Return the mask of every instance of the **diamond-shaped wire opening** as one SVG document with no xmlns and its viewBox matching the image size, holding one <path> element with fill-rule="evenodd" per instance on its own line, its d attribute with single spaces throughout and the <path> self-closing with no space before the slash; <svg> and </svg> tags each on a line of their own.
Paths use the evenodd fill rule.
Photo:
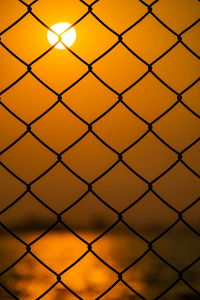
<svg viewBox="0 0 200 300">
<path fill-rule="evenodd" d="M 185 268 L 189 265 L 199 257 L 200 245 L 199 237 L 181 222 L 180 222 L 161 238 L 154 243 L 154 249 L 166 260 L 173 266 L 179 270 L 181 270 Z"/>
<path fill-rule="evenodd" d="M 161 143 L 153 134 L 149 133 L 138 143 L 124 154 L 124 161 L 147 180 L 150 181 L 157 177 L 164 171 L 170 167 L 177 159 L 177 155 Z"/>
<path fill-rule="evenodd" d="M 117 217 L 115 213 L 108 207 L 92 194 L 88 192 L 88 194 L 73 206 L 69 210 L 66 206 L 66 212 L 62 214 L 62 220 L 67 224 L 74 230 L 80 233 L 81 236 L 89 242 L 91 242 L 100 235 L 104 233 L 114 222 L 116 222 Z M 84 214 L 84 216 L 80 218 L 80 216 L 85 209 L 86 206 L 88 209 Z"/>
<path fill-rule="evenodd" d="M 59 103 L 47 114 L 41 118 L 37 122 L 33 124 L 32 128 L 34 133 L 43 141 L 49 146 L 56 151 L 60 152 L 72 144 L 82 136 L 87 130 L 86 125 L 82 122 L 67 109 L 63 105 Z M 49 135 L 49 131 L 52 133 Z"/>
<path fill-rule="evenodd" d="M 147 184 L 141 180 L 141 179 L 122 164 L 120 163 L 111 170 L 94 184 L 93 183 L 94 191 L 108 203 L 112 205 L 116 209 L 120 211 L 125 208 L 135 200 L 141 196 L 147 189 Z"/>
<path fill-rule="evenodd" d="M 92 15 L 88 15 L 88 16 L 75 26 L 77 36 L 80 36 L 74 44 L 73 49 L 77 54 L 87 62 L 91 62 L 95 60 L 104 53 L 118 41 L 117 37 L 98 22 Z"/>
<path fill-rule="evenodd" d="M 100 256 L 104 260 L 111 266 L 119 272 L 123 271 L 126 268 L 134 261 L 135 261 L 147 250 L 147 246 L 145 242 L 139 237 L 128 229 L 124 224 L 118 223 L 115 227 L 111 229 L 108 233 L 103 236 L 93 244 L 93 248 L 96 254 Z"/>
<path fill-rule="evenodd" d="M 153 69 L 158 76 L 172 88 L 179 92 L 183 91 L 186 88 L 199 78 L 200 61 L 186 49 L 181 45 L 179 44 L 171 51 L 161 59 L 154 65 Z"/>
<path fill-rule="evenodd" d="M 32 185 L 32 191 L 49 206 L 53 209 L 58 213 L 62 211 L 72 204 L 87 191 L 87 186 L 68 170 L 61 164 L 59 163 L 52 169 L 43 177 Z"/>
<path fill-rule="evenodd" d="M 111 51 L 97 62 L 95 63 L 94 67 L 94 71 L 98 76 L 102 78 L 103 81 L 110 86 L 115 90 L 120 93 L 127 88 L 141 77 L 147 70 L 146 65 L 128 51 L 123 45 L 119 44 Z M 124 75 L 128 73 L 128 77 Z M 118 76 L 115 75 L 118 74 Z"/>
<path fill-rule="evenodd" d="M 123 97 L 124 102 L 136 113 L 140 116 L 145 120 L 151 122 L 161 115 L 171 107 L 176 101 L 176 96 L 160 82 L 151 74 L 149 74 L 146 76 L 132 88 L 125 93 Z M 148 95 L 146 92 L 148 89 Z"/>
<path fill-rule="evenodd" d="M 164 176 L 154 183 L 154 187 L 156 192 L 175 208 L 179 210 L 183 209 L 191 203 L 196 200 L 199 195 L 200 182 L 198 178 L 192 172 L 188 171 L 186 167 L 179 163 L 173 168 Z"/>
<path fill-rule="evenodd" d="M 29 123 L 38 117 L 43 113 L 57 101 L 57 97 L 53 94 L 40 83 L 32 76 L 29 74 L 23 78 L 20 82 L 10 89 L 4 94 L 2 96 L 2 102 L 12 111 L 19 117 L 26 122 Z M 40 101 L 40 97 L 42 97 L 42 101 Z M 32 91 L 30 94 L 30 90 Z M 18 99 L 16 102 L 16 98 Z"/>
<path fill-rule="evenodd" d="M 63 102 L 71 108 L 75 112 L 81 117 L 88 122 L 91 122 L 95 120 L 104 113 L 118 101 L 117 96 L 100 82 L 91 74 L 89 74 L 85 77 L 73 87 L 69 90 L 62 96 Z M 92 86 L 95 88 L 91 90 L 88 89 L 88 86 Z"/>
<path fill-rule="evenodd" d="M 117 280 L 117 275 L 111 270 L 101 262 L 92 254 L 88 253 L 85 257 L 72 268 L 65 273 L 62 277 L 64 282 L 80 296 L 84 299 L 87 297 L 87 299 L 95 299 Z"/>
<path fill-rule="evenodd" d="M 72 169 L 76 172 L 82 177 L 89 182 L 93 181 L 95 179 L 105 171 L 112 165 L 116 162 L 117 156 L 105 146 L 95 137 L 91 133 L 86 136 L 78 143 L 63 155 L 63 161 Z M 103 164 L 99 159 L 100 156 L 104 158 Z"/>
<path fill-rule="evenodd" d="M 59 224 L 51 230 L 50 234 L 46 233 L 38 242 L 36 241 L 31 247 L 34 254 L 42 261 L 57 273 L 61 273 L 64 270 L 70 266 L 80 258 L 87 250 L 87 246 L 71 232 L 61 225 Z M 57 246 L 59 243 L 59 249 Z M 61 247 L 62 251 L 59 251 Z"/>
<path fill-rule="evenodd" d="M 119 104 L 113 108 L 110 113 L 105 116 L 95 123 L 94 128 L 95 133 L 107 143 L 112 147 L 120 152 L 139 139 L 148 129 L 145 123 L 142 122 L 139 118 L 134 115 L 122 104 Z"/>
<path fill-rule="evenodd" d="M 124 280 L 134 289 L 138 292 L 146 299 L 153 299 L 171 285 L 177 278 L 176 272 L 159 259 L 154 253 L 149 252 L 138 262 L 131 268 L 123 274 Z"/>
<path fill-rule="evenodd" d="M 165 116 L 155 123 L 154 128 L 156 133 L 166 141 L 169 145 L 173 147 L 180 152 L 182 150 L 199 138 L 200 124 L 198 117 L 195 116 L 182 105 L 178 104 L 168 113 Z M 184 134 L 184 141 L 182 138 Z M 168 124 L 166 127 L 166 123 Z"/>
<path fill-rule="evenodd" d="M 13 51 L 13 52 L 27 63 L 30 63 L 38 57 L 50 47 L 47 38 L 45 40 L 44 38 L 47 34 L 47 29 L 40 24 L 35 18 L 30 15 L 28 15 L 11 29 L 3 35 L 3 41 L 7 47 Z"/>
<path fill-rule="evenodd" d="M 148 240 L 150 240 L 156 237 L 167 229 L 171 224 L 175 222 L 177 218 L 177 214 L 165 204 L 160 201 L 155 195 L 150 192 L 144 196 L 141 200 L 134 205 L 123 214 L 123 218 L 131 227 Z"/>
<path fill-rule="evenodd" d="M 55 161 L 55 155 L 52 153 L 34 138 L 34 137 L 29 134 L 25 136 L 11 148 L 2 155 L 2 161 L 6 166 L 17 174 L 21 178 L 28 182 L 34 179 L 40 175 L 50 167 Z M 23 160 L 23 166 L 21 163 Z"/>
<path fill-rule="evenodd" d="M 131 30 L 125 34 L 123 39 L 126 44 L 136 53 L 146 61 L 150 63 L 156 59 L 172 46 L 177 41 L 176 37 L 157 21 L 153 16 L 150 15 L 144 19 L 144 20 Z M 156 48 L 155 46 L 156 43 Z"/>
<path fill-rule="evenodd" d="M 48 54 L 38 61 L 33 64 L 32 68 L 33 72 L 47 85 L 51 88 L 58 93 L 62 92 L 68 87 L 75 83 L 80 77 L 88 71 L 88 69 L 80 60 L 73 56 L 69 51 L 64 49 L 61 53 L 56 49 L 52 49 Z"/>
<path fill-rule="evenodd" d="M 41 232 L 44 232 L 50 228 L 57 220 L 56 216 L 30 194 L 27 194 L 24 196 L 8 210 L 1 216 L 1 221 L 14 233 L 18 236 L 24 241 L 28 243 L 32 242 L 33 239 L 40 236 Z M 23 219 L 23 224 L 21 223 L 21 219 Z"/>
</svg>

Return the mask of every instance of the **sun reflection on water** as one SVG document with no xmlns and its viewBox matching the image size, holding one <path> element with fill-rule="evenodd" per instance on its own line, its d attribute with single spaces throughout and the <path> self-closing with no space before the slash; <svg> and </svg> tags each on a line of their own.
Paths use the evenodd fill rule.
<svg viewBox="0 0 200 300">
<path fill-rule="evenodd" d="M 87 246 L 69 232 L 56 231 L 48 234 L 32 245 L 31 252 L 49 267 L 58 274 L 62 273 L 61 278 L 61 282 L 57 282 L 57 276 L 35 260 L 35 258 L 29 254 L 26 256 L 9 271 L 2 276 L 2 283 L 6 285 L 20 300 L 27 300 L 40 299 L 39 297 L 49 289 L 49 292 L 42 298 L 49 300 L 68 299 L 66 300 L 78 299 L 64 286 L 66 286 L 77 294 L 83 299 L 91 300 L 97 298 L 118 280 L 118 275 L 102 263 L 92 253 L 88 253 L 78 262 L 65 272 L 62 272 L 70 266 L 82 255 L 87 251 Z M 146 299 L 153 299 L 174 281 L 176 280 L 176 274 L 162 263 L 150 252 L 139 262 L 123 274 L 123 278 L 132 288 L 146 297 Z M 127 267 L 141 255 L 145 250 L 144 243 L 131 234 L 126 234 L 118 232 L 104 237 L 95 243 L 93 247 L 95 253 L 103 259 L 111 266 L 120 272 Z M 3 270 L 14 262 L 19 257 L 24 253 L 24 249 L 16 246 L 9 236 L 1 235 L 2 244 L 0 250 L 0 269 Z M 118 282 L 102 299 L 111 300 L 118 299 L 129 300 L 140 299 L 122 282 Z M 84 236 L 87 241 L 92 241 L 100 233 L 95 232 L 91 233 L 84 232 Z M 34 240 L 35 234 L 27 233 L 23 236 L 24 240 Z M 5 300 L 11 299 L 8 294 L 0 290 L 0 299 Z M 181 286 L 178 295 L 186 292 Z M 166 243 L 172 242 L 167 239 Z M 55 283 L 55 287 L 51 288 Z M 176 297 L 172 299 L 180 299 Z"/>
<path fill-rule="evenodd" d="M 112 271 L 97 259 L 92 253 L 88 253 L 85 257 L 61 276 L 63 283 L 84 299 L 93 299 L 97 297 L 112 285 L 118 278 L 117 274 Z M 52 273 L 34 259 L 31 255 L 27 255 L 23 260 L 16 265 L 13 269 L 3 276 L 3 281 L 10 287 L 14 294 L 22 300 L 36 299 L 54 284 L 57 280 L 56 275 Z M 58 273 L 63 271 L 87 251 L 87 246 L 72 235 L 61 232 L 48 234 L 37 243 L 30 248 L 32 252 L 47 265 Z M 121 250 L 117 254 L 116 241 L 120 244 L 121 237 L 114 236 L 113 239 L 107 238 L 103 241 L 102 245 L 96 247 L 95 252 L 111 265 L 119 270 L 123 268 L 124 262 L 120 264 L 120 258 L 116 263 L 116 255 L 120 257 Z M 65 299 L 76 299 L 76 297 L 65 288 L 61 283 L 59 283 L 43 298 L 48 300 Z M 107 294 L 106 299 L 134 299 L 131 292 L 123 284 L 119 283 L 112 291 Z M 97 235 L 93 233 L 87 233 L 88 241 L 93 240 Z M 138 292 L 142 292 L 142 282 L 136 284 Z M 127 248 L 127 242 L 130 244 L 129 238 L 131 237 L 127 236 L 123 248 Z M 131 260 L 127 255 L 123 258 L 127 262 Z M 8 257 L 14 257 L 7 251 Z M 9 248 L 5 238 L 5 244 Z M 18 257 L 23 254 L 19 253 Z M 30 239 L 30 236 L 26 238 Z M 131 248 L 128 251 L 130 252 Z"/>
</svg>

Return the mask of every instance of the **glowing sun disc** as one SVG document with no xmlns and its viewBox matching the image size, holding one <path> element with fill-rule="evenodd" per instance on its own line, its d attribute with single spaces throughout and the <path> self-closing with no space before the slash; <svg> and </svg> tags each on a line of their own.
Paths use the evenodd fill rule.
<svg viewBox="0 0 200 300">
<path fill-rule="evenodd" d="M 72 25 L 68 23 L 59 23 L 52 26 L 51 25 L 51 29 L 55 32 L 60 35 L 61 33 L 61 39 L 64 44 L 69 47 L 73 44 L 76 38 L 76 32 L 74 28 L 73 27 L 64 33 L 63 32 Z M 48 29 L 47 38 L 51 45 L 54 45 L 59 39 L 59 37 L 55 34 L 49 30 Z M 55 48 L 60 49 L 66 49 L 64 45 L 60 42 L 55 46 Z"/>
</svg>

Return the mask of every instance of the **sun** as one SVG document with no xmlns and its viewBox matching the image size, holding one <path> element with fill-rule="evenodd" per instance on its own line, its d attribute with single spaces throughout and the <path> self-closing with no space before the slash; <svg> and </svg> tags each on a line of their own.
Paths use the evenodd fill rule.
<svg viewBox="0 0 200 300">
<path fill-rule="evenodd" d="M 64 33 L 63 33 L 66 29 L 70 27 L 72 25 L 69 23 L 58 23 L 52 26 L 51 25 L 51 29 L 58 34 L 61 35 L 61 39 L 64 44 L 68 47 L 70 47 L 74 42 L 76 38 L 76 32 L 74 28 L 73 27 Z M 55 34 L 49 30 L 48 29 L 47 38 L 51 45 L 54 45 L 59 39 L 59 37 Z M 64 45 L 60 42 L 55 46 L 55 48 L 60 49 L 66 49 Z"/>
</svg>

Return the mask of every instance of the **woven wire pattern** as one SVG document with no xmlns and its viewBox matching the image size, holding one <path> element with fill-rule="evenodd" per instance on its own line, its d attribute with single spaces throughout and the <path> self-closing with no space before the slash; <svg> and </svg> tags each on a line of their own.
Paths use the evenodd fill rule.
<svg viewBox="0 0 200 300">
<path fill-rule="evenodd" d="M 154 65 L 176 47 L 180 44 L 193 56 L 199 59 L 199 55 L 192 50 L 183 40 L 184 34 L 196 25 L 200 20 L 199 19 L 179 33 L 176 32 L 161 20 L 154 12 L 154 6 L 160 0 L 155 0 L 149 6 L 144 0 L 137 0 L 146 7 L 146 13 L 132 25 L 120 34 L 116 32 L 101 20 L 93 11 L 95 4 L 101 0 L 94 1 L 90 5 L 82 0 L 78 0 L 87 8 L 87 12 L 70 27 L 66 31 L 77 24 L 90 15 L 98 21 L 104 27 L 118 38 L 117 42 L 100 56 L 90 63 L 86 61 L 61 42 L 73 56 L 87 66 L 88 70 L 77 80 L 63 91 L 58 93 L 39 78 L 32 70 L 32 66 L 40 60 L 57 45 L 59 41 L 38 57 L 29 64 L 19 57 L 1 41 L 0 45 L 20 62 L 27 67 L 27 71 L 14 82 L 1 91 L 0 95 L 2 95 L 23 79 L 27 74 L 31 74 L 36 80 L 56 96 L 57 100 L 52 106 L 30 123 L 27 123 L 12 111 L 1 101 L 2 107 L 26 127 L 25 132 L 7 147 L 1 151 L 1 155 L 11 148 L 28 134 L 32 135 L 35 139 L 55 155 L 58 160 L 39 176 L 30 182 L 26 182 L 6 166 L 4 163 L 0 162 L 1 166 L 17 180 L 24 184 L 26 191 L 0 212 L 2 214 L 8 210 L 29 193 L 48 210 L 55 215 L 56 221 L 44 232 L 30 243 L 27 243 L 5 225 L 1 221 L 0 226 L 21 243 L 24 245 L 25 250 L 24 254 L 11 265 L 0 273 L 1 277 L 22 260 L 25 256 L 30 255 L 41 264 L 50 272 L 55 275 L 55 283 L 51 286 L 41 295 L 36 299 L 41 299 L 59 283 L 78 299 L 82 299 L 79 295 L 62 281 L 62 275 L 72 268 L 84 257 L 89 253 L 93 254 L 98 260 L 117 275 L 119 279 L 95 299 L 101 299 L 113 288 L 120 282 L 126 286 L 132 293 L 142 299 L 147 299 L 136 290 L 123 279 L 123 274 L 144 258 L 147 253 L 151 252 L 165 264 L 177 273 L 177 279 L 160 294 L 154 299 L 159 299 L 170 291 L 178 282 L 182 281 L 190 289 L 200 297 L 200 292 L 187 281 L 184 277 L 184 272 L 188 270 L 198 262 L 200 261 L 200 256 L 182 270 L 178 269 L 169 262 L 153 248 L 154 243 L 162 237 L 180 222 L 184 223 L 196 236 L 200 237 L 199 232 L 188 223 L 184 218 L 184 213 L 194 206 L 199 202 L 200 198 L 197 199 L 181 211 L 177 210 L 155 191 L 153 187 L 154 183 L 171 171 L 178 164 L 182 164 L 190 172 L 199 179 L 200 175 L 187 164 L 183 159 L 183 155 L 197 143 L 200 139 L 198 138 L 180 152 L 171 146 L 154 131 L 153 125 L 172 110 L 178 104 L 183 105 L 195 118 L 200 116 L 182 100 L 182 96 L 199 81 L 200 77 L 179 93 L 175 90 L 154 72 Z M 36 256 L 32 251 L 31 246 L 36 243 L 56 226 L 59 222 L 83 243 L 87 246 L 85 253 L 60 273 L 56 272 Z M 61 164 L 70 172 L 86 185 L 87 191 L 71 205 L 58 214 L 55 210 L 50 207 L 31 190 L 31 185 L 38 181 L 58 164 Z M 31 126 L 52 110 L 58 104 L 62 104 L 64 109 L 66 109 L 82 122 L 88 126 L 88 130 L 78 139 L 72 144 L 61 152 L 58 153 L 37 136 L 32 130 Z M 118 99 L 110 108 L 96 119 L 90 123 L 86 121 L 69 107 L 62 99 L 63 95 L 89 74 L 92 74 L 97 80 L 116 95 Z M 147 249 L 137 260 L 133 261 L 130 265 L 120 272 L 114 268 L 106 261 L 93 251 L 93 245 L 115 227 L 120 222 L 146 243 Z M 101 203 L 109 208 L 116 216 L 116 221 L 105 231 L 91 242 L 89 243 L 62 220 L 62 215 L 66 213 L 89 193 L 92 193 Z M 91 182 L 88 182 L 68 166 L 62 159 L 62 155 L 87 136 L 90 133 L 112 152 L 116 154 L 117 158 L 116 162 Z M 97 194 L 93 188 L 93 184 L 99 180 L 113 169 L 119 163 L 123 164 L 129 171 L 133 173 L 146 184 L 147 188 L 145 192 L 136 200 L 127 207 L 119 212 Z M 134 56 L 144 64 L 146 65 L 146 72 L 121 93 L 119 93 L 98 76 L 93 69 L 94 64 L 114 49 L 118 44 L 122 45 Z M 96 134 L 92 126 L 115 108 L 120 103 L 146 125 L 146 131 L 143 135 L 121 152 L 119 152 Z M 148 240 L 139 233 L 123 219 L 123 214 L 144 198 L 150 190 L 164 205 L 177 214 L 177 219 L 167 229 L 152 240 Z M 148 122 L 125 103 L 123 97 L 127 91 L 134 88 L 137 84 L 145 78 L 150 72 L 159 82 L 176 95 L 177 100 L 173 105 L 151 122 Z M 149 181 L 139 174 L 123 160 L 123 155 L 137 144 L 150 132 L 165 146 L 178 156 L 176 161 L 158 176 L 151 181 Z M 149 64 L 129 47 L 123 40 L 123 35 L 145 19 L 149 14 L 153 17 L 173 35 L 177 38 L 177 41 L 168 49 L 153 61 Z M 27 12 L 12 24 L 1 32 L 1 37 L 29 14 L 47 29 L 52 31 L 34 12 L 34 4 L 40 0 L 34 1 L 28 5 L 25 1 L 19 0 L 19 2 L 27 8 Z M 19 299 L 4 284 L 0 283 L 1 287 L 14 299 Z"/>
</svg>

